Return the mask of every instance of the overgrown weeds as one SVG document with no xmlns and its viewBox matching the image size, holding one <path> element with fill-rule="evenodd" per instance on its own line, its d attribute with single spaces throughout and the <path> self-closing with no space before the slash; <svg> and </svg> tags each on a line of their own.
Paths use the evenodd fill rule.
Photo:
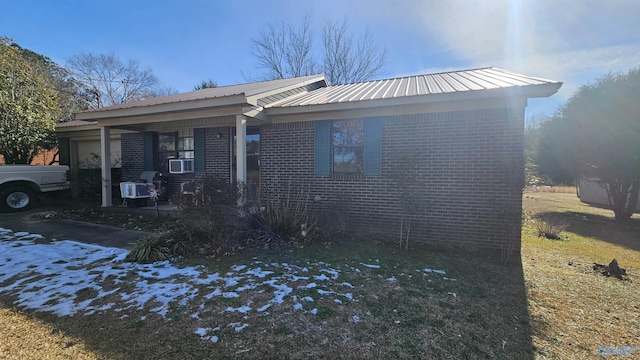
<svg viewBox="0 0 640 360">
<path fill-rule="evenodd" d="M 293 239 L 304 239 L 313 231 L 316 224 L 316 219 L 310 215 L 309 206 L 309 185 L 301 184 L 297 186 L 289 182 L 286 188 L 281 190 L 277 182 L 272 189 L 265 188 L 262 195 L 263 201 L 258 205 L 256 214 L 259 220 L 264 226 L 283 240 L 287 241 Z"/>
<path fill-rule="evenodd" d="M 566 222 L 559 217 L 550 215 L 549 216 L 534 218 L 532 221 L 533 226 L 539 237 L 542 237 L 553 240 L 558 240 L 562 238 L 561 233 L 567 229 L 568 225 Z"/>
<path fill-rule="evenodd" d="M 234 254 L 246 247 L 254 246 L 269 247 L 278 243 L 273 234 L 254 216 L 237 205 L 240 198 L 238 183 L 230 183 L 223 179 L 208 176 L 201 179 L 197 179 L 183 186 L 183 194 L 180 200 L 181 210 L 177 217 L 174 227 L 171 231 L 161 232 L 144 239 L 136 246 L 130 255 L 130 260 L 142 262 L 149 262 L 166 259 L 177 255 L 190 256 L 218 257 Z"/>
<path fill-rule="evenodd" d="M 230 182 L 226 179 L 208 175 L 202 178 L 192 180 L 183 184 L 180 195 L 176 196 L 177 202 L 183 209 L 190 210 L 195 210 L 208 209 L 216 205 L 233 206 L 237 206 L 240 195 L 239 189 L 243 185 L 236 182 Z"/>
</svg>

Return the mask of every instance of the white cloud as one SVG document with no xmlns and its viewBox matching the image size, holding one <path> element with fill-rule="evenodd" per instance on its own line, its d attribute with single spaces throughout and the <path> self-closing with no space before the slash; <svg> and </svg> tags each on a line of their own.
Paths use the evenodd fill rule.
<svg viewBox="0 0 640 360">
<path fill-rule="evenodd" d="M 604 2 L 595 0 L 575 1 L 533 0 L 488 0 L 466 1 L 460 0 L 420 1 L 402 2 L 404 16 L 408 19 L 403 23 L 418 27 L 435 49 L 450 56 L 457 63 L 469 68 L 495 66 L 529 75 L 542 77 L 565 82 L 557 96 L 564 102 L 580 85 L 594 80 L 610 72 L 626 71 L 640 65 L 640 39 L 637 35 L 637 21 L 640 17 L 640 1 L 614 0 Z M 424 73 L 450 70 L 457 67 L 431 67 L 418 71 Z M 392 14 L 390 20 L 400 23 L 401 18 Z"/>
</svg>

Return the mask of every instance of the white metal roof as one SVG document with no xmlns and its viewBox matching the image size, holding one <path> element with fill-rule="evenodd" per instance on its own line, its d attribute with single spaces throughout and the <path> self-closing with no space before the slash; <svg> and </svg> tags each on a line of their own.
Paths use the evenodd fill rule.
<svg viewBox="0 0 640 360">
<path fill-rule="evenodd" d="M 335 111 L 348 111 L 358 109 L 414 105 L 423 106 L 427 104 L 487 98 L 503 98 L 507 95 L 526 102 L 527 98 L 551 96 L 561 87 L 561 82 L 523 75 L 493 67 L 455 71 L 395 78 L 333 86 L 327 86 L 324 74 L 219 87 L 154 98 L 77 113 L 76 120 L 99 121 L 99 125 L 120 126 L 144 123 L 193 119 L 242 114 L 266 122 L 270 116 L 291 116 L 296 114 Z M 148 115 L 154 116 L 142 119 Z"/>
<path fill-rule="evenodd" d="M 556 81 L 523 75 L 507 71 L 499 68 L 490 67 L 478 69 L 455 71 L 380 80 L 349 84 L 324 87 L 299 96 L 294 96 L 266 106 L 273 108 L 283 108 L 300 106 L 345 103 L 367 100 L 386 99 L 437 94 L 442 94 L 515 87 L 522 87 L 536 85 L 548 85 L 553 84 L 559 87 L 561 83 Z"/>
<path fill-rule="evenodd" d="M 312 82 L 322 82 L 326 84 L 324 74 L 299 77 L 258 82 L 203 89 L 194 91 L 165 96 L 157 97 L 99 108 L 81 112 L 81 114 L 93 113 L 114 110 L 147 107 L 157 105 L 169 104 L 200 100 L 214 99 L 239 95 L 243 95 L 248 98 L 251 97 L 258 97 L 262 94 L 267 94 L 280 89 Z"/>
</svg>

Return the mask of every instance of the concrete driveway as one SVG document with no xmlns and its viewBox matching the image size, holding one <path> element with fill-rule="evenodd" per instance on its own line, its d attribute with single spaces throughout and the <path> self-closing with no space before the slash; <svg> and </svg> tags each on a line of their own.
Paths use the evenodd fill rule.
<svg viewBox="0 0 640 360">
<path fill-rule="evenodd" d="M 0 227 L 10 229 L 16 232 L 21 231 L 32 233 L 40 234 L 47 237 L 59 240 L 73 240 L 81 242 L 109 247 L 116 247 L 126 249 L 131 249 L 133 243 L 146 234 L 146 232 L 133 230 L 129 230 L 116 227 L 89 223 L 71 220 L 53 219 L 43 219 L 38 216 L 39 211 L 29 211 L 31 212 L 5 214 L 0 212 Z"/>
</svg>

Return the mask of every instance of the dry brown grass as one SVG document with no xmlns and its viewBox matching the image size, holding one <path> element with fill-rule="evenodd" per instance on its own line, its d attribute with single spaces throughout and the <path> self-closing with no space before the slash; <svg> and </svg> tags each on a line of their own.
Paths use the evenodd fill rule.
<svg viewBox="0 0 640 360">
<path fill-rule="evenodd" d="M 530 186 L 526 188 L 526 192 L 533 193 L 539 192 L 546 193 L 559 193 L 576 194 L 576 186 Z"/>
<path fill-rule="evenodd" d="M 341 297 L 343 303 L 336 303 L 333 296 L 319 296 L 315 290 L 295 287 L 289 298 L 313 296 L 314 302 L 302 302 L 305 310 L 294 310 L 291 301 L 282 305 L 274 304 L 267 315 L 255 311 L 245 314 L 225 312 L 226 307 L 238 307 L 251 301 L 255 304 L 263 304 L 274 296 L 269 286 L 242 291 L 239 298 L 228 299 L 216 297 L 207 301 L 202 298 L 209 292 L 204 284 L 197 301 L 184 305 L 172 304 L 166 320 L 150 311 L 156 304 L 149 304 L 142 310 L 107 311 L 92 315 L 57 316 L 41 312 L 28 312 L 34 319 L 72 339 L 79 339 L 100 358 L 117 359 L 193 359 L 214 358 L 246 358 L 250 359 L 281 358 L 329 358 L 342 359 L 365 358 L 480 358 L 532 359 L 532 352 L 523 276 L 520 264 L 506 267 L 462 253 L 436 252 L 422 246 L 413 245 L 410 252 L 398 250 L 394 245 L 369 238 L 329 245 L 307 245 L 273 251 L 260 250 L 238 257 L 219 260 L 199 260 L 213 271 L 227 272 L 231 264 L 248 264 L 257 256 L 266 265 L 276 261 L 305 265 L 323 261 L 326 265 L 316 265 L 315 269 L 328 266 L 339 270 L 338 293 L 351 292 L 354 300 Z M 222 327 L 213 334 L 219 337 L 217 344 L 202 339 L 193 332 L 198 327 Z M 41 341 L 57 346 L 54 339 L 27 339 L 24 344 L 8 343 L 9 351 L 34 345 Z M 127 279 L 121 283 L 109 282 L 102 287 L 107 290 L 117 286 L 123 289 L 134 286 L 136 278 Z M 98 300 L 93 305 L 122 301 L 117 293 Z M 249 323 L 248 327 L 239 333 L 227 325 L 232 322 Z M 447 270 L 447 275 L 423 274 L 426 268 Z M 11 304 L 16 300 L 10 296 L 0 294 L 0 304 Z M 382 266 L 378 269 L 362 267 L 361 263 L 378 263 Z M 354 287 L 342 288 L 341 282 L 350 283 Z M 194 312 L 199 312 L 199 319 L 191 318 Z M 311 308 L 317 308 L 317 314 L 310 313 Z M 40 358 L 35 354 L 24 359 Z M 201 309 L 197 306 L 202 302 L 206 305 Z"/>
<path fill-rule="evenodd" d="M 269 297 L 259 289 L 243 291 L 238 299 L 212 298 L 200 312 L 200 319 L 191 318 L 195 305 L 173 305 L 166 320 L 151 312 L 152 304 L 141 310 L 109 311 L 90 316 L 79 315 L 60 317 L 41 312 L 14 310 L 12 296 L 0 295 L 0 357 L 25 359 L 60 358 L 118 359 L 289 358 L 424 358 L 574 359 L 596 358 L 600 346 L 639 346 L 640 332 L 640 250 L 638 238 L 640 217 L 636 216 L 626 224 L 614 222 L 611 211 L 585 206 L 572 193 L 525 193 L 524 208 L 534 216 L 552 214 L 566 220 L 569 225 L 562 239 L 553 241 L 538 237 L 528 222 L 523 229 L 522 265 L 502 266 L 464 253 L 438 252 L 416 245 L 408 252 L 399 250 L 393 245 L 369 237 L 353 241 L 312 244 L 274 251 L 258 250 L 222 260 L 197 260 L 213 271 L 226 271 L 231 264 L 247 264 L 257 258 L 265 262 L 287 262 L 293 264 L 324 261 L 341 270 L 341 280 L 351 283 L 355 301 L 338 304 L 330 298 L 315 298 L 314 304 L 304 303 L 304 311 L 276 305 L 269 309 L 269 315 L 225 313 L 226 306 L 238 307 L 250 300 L 262 305 Z M 596 274 L 591 268 L 593 262 L 607 263 L 615 257 L 633 281 L 621 281 Z M 195 327 L 222 326 L 217 344 L 193 334 Z M 452 281 L 437 277 L 427 277 L 416 271 L 425 267 L 446 270 Z M 239 334 L 226 325 L 233 320 L 251 324 Z M 376 261 L 383 265 L 380 269 L 364 269 L 359 263 Z M 136 280 L 132 278 L 120 284 L 108 283 L 106 287 L 132 287 Z M 300 297 L 312 295 L 309 290 L 294 288 L 292 295 Z M 109 302 L 119 301 L 117 293 L 98 301 Z M 311 306 L 319 310 L 314 316 L 308 312 Z M 359 265 L 361 272 L 351 271 Z M 386 280 L 393 275 L 397 281 Z"/>
<path fill-rule="evenodd" d="M 103 359 L 103 357 L 90 351 L 81 339 L 66 335 L 53 325 L 48 324 L 18 310 L 0 307 L 0 359 L 7 359 Z"/>
<path fill-rule="evenodd" d="M 614 221 L 612 212 L 582 204 L 573 194 L 553 193 L 525 193 L 523 207 L 535 216 L 554 214 L 570 224 L 562 240 L 549 240 L 538 237 L 530 223 L 524 226 L 522 256 L 532 328 L 532 340 L 536 348 L 536 359 L 574 359 L 597 358 L 601 345 L 616 348 L 640 345 L 640 305 L 637 300 L 640 296 L 640 240 L 637 235 L 640 231 L 640 220 L 637 214 L 627 223 Z M 595 273 L 592 268 L 594 262 L 608 264 L 615 257 L 633 281 L 622 281 Z M 634 356 L 640 356 L 639 352 L 634 352 Z"/>
</svg>

